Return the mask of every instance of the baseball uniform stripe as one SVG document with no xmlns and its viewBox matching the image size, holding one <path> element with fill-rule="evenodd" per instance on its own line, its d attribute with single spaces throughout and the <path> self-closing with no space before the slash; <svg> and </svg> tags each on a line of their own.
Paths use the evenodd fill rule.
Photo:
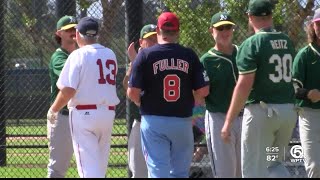
<svg viewBox="0 0 320 180">
<path fill-rule="evenodd" d="M 78 105 L 77 104 L 76 109 L 81 110 L 96 109 L 97 109 L 97 105 L 93 104 L 88 104 L 90 105 Z M 109 110 L 115 110 L 115 106 L 107 106 Z"/>
<path fill-rule="evenodd" d="M 245 74 L 249 74 L 255 72 L 256 72 L 257 68 L 256 69 L 248 71 L 246 71 L 240 72 L 239 70 L 239 74 L 244 75 Z"/>
<path fill-rule="evenodd" d="M 311 43 L 309 45 L 312 50 L 319 56 L 320 56 L 320 53 L 314 48 L 316 47 L 313 47 Z"/>
<path fill-rule="evenodd" d="M 294 78 L 291 80 L 299 84 L 302 89 L 303 87 L 303 83 L 299 80 Z"/>
<path fill-rule="evenodd" d="M 227 61 L 231 64 L 233 76 L 236 84 L 237 81 L 236 74 L 235 75 L 235 70 L 233 69 L 235 69 L 231 60 L 225 57 L 217 55 L 217 54 L 211 51 L 209 51 L 207 52 L 213 56 L 215 56 Z"/>
<path fill-rule="evenodd" d="M 212 143 L 211 133 L 212 133 L 210 128 L 209 121 L 209 112 L 207 111 L 205 115 L 208 116 L 204 119 L 207 121 L 207 125 L 208 125 L 206 128 L 207 132 L 208 130 L 207 137 L 207 146 L 209 153 L 209 154 L 211 161 L 212 169 L 213 177 L 217 176 L 216 175 L 216 170 L 214 160 L 213 148 L 211 147 L 213 147 L 211 141 Z"/>
<path fill-rule="evenodd" d="M 83 167 L 81 159 L 81 154 L 79 148 L 80 148 L 78 142 L 77 144 L 78 148 L 77 149 L 79 155 L 79 159 L 80 167 L 83 177 L 84 177 Z"/>
<path fill-rule="evenodd" d="M 79 145 L 77 142 L 77 146 L 78 146 L 76 150 L 77 150 L 79 156 L 80 170 L 81 168 L 82 177 L 84 177 L 83 166 L 82 165 L 80 153 L 79 149 Z M 72 136 L 74 136 L 73 125 L 73 118 L 72 114 L 73 116 L 73 112 L 72 110 L 70 114 L 71 126 L 71 132 Z"/>
</svg>

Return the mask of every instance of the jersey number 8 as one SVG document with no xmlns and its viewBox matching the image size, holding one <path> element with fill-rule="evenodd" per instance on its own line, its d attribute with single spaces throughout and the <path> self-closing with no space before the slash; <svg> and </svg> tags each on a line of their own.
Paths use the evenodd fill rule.
<svg viewBox="0 0 320 180">
<path fill-rule="evenodd" d="M 164 87 L 163 91 L 164 99 L 168 102 L 173 102 L 177 101 L 180 97 L 180 78 L 176 75 L 167 75 L 163 80 L 163 87 Z"/>
<path fill-rule="evenodd" d="M 292 58 L 291 54 L 285 54 L 282 59 L 278 54 L 275 54 L 270 57 L 269 62 L 271 64 L 277 63 L 277 65 L 275 67 L 276 75 L 274 74 L 269 74 L 269 79 L 273 81 L 274 83 L 278 83 L 282 80 L 283 80 L 288 83 L 289 82 L 291 82 L 292 74 L 291 76 L 292 64 Z"/>
<path fill-rule="evenodd" d="M 104 76 L 104 74 L 102 60 L 100 59 L 97 60 L 97 66 L 98 64 L 99 68 L 100 79 L 98 79 L 98 83 L 101 84 L 106 84 L 108 81 L 108 84 L 113 85 L 117 84 L 116 83 L 116 64 L 114 60 L 110 60 L 108 59 L 105 64 L 106 68 L 110 70 L 111 73 Z"/>
</svg>

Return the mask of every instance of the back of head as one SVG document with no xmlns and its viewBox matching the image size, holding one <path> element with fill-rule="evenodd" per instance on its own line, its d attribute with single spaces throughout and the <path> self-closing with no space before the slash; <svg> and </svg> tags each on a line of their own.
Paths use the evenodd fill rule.
<svg viewBox="0 0 320 180">
<path fill-rule="evenodd" d="M 180 26 L 178 17 L 174 13 L 170 12 L 164 12 L 158 17 L 158 21 L 157 26 L 164 35 L 172 35 L 170 36 L 177 34 L 179 31 Z"/>
<path fill-rule="evenodd" d="M 248 7 L 247 13 L 250 15 L 255 16 L 268 16 L 272 14 L 272 9 L 273 11 L 274 5 L 269 1 L 271 0 L 250 0 Z"/>
<path fill-rule="evenodd" d="M 99 29 L 99 25 L 97 20 L 93 18 L 89 17 L 83 17 L 76 26 L 77 31 L 79 32 L 81 37 L 85 39 L 96 39 L 94 38 L 98 35 Z"/>
</svg>

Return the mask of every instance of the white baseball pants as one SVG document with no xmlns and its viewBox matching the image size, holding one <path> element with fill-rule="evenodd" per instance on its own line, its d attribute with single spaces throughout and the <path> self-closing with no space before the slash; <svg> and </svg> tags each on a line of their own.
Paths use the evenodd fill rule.
<svg viewBox="0 0 320 180">
<path fill-rule="evenodd" d="M 299 112 L 299 128 L 301 144 L 303 149 L 304 155 L 304 162 L 306 171 L 309 178 L 320 178 L 320 154 L 319 156 L 320 148 L 320 109 L 303 108 L 303 110 Z"/>
<path fill-rule="evenodd" d="M 69 115 L 74 152 L 76 158 L 78 173 L 81 178 L 103 178 L 106 176 L 111 140 L 112 129 L 115 116 L 115 110 L 109 110 L 107 106 L 98 105 L 96 109 L 89 109 L 83 108 L 79 109 L 75 108 L 70 108 L 70 117 Z M 85 107 L 88 105 L 82 105 Z M 87 106 L 90 107 L 91 105 Z"/>
</svg>

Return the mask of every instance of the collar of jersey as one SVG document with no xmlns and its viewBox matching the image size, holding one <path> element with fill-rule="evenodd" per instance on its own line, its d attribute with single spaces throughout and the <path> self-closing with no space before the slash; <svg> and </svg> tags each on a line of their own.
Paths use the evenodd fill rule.
<svg viewBox="0 0 320 180">
<path fill-rule="evenodd" d="M 261 28 L 258 32 L 258 33 L 263 32 L 274 32 L 272 33 L 277 32 L 276 30 L 271 27 L 266 27 L 268 28 Z"/>
<path fill-rule="evenodd" d="M 61 47 L 56 50 L 58 52 L 62 52 L 68 55 L 69 55 L 68 51 L 64 49 Z"/>
<path fill-rule="evenodd" d="M 320 50 L 320 47 L 315 43 L 310 43 L 309 45 L 312 50 L 319 56 L 320 56 L 320 52 L 319 54 Z"/>
<path fill-rule="evenodd" d="M 81 48 L 85 48 L 96 49 L 101 49 L 105 47 L 97 43 L 94 44 L 86 45 Z"/>
<path fill-rule="evenodd" d="M 227 57 L 225 58 L 231 59 L 232 57 L 232 55 L 228 55 L 221 52 L 213 48 L 212 48 L 208 51 L 211 52 L 212 52 L 220 56 Z M 237 49 L 239 48 L 235 45 L 232 45 Z M 235 51 L 232 52 L 235 53 Z"/>
</svg>

